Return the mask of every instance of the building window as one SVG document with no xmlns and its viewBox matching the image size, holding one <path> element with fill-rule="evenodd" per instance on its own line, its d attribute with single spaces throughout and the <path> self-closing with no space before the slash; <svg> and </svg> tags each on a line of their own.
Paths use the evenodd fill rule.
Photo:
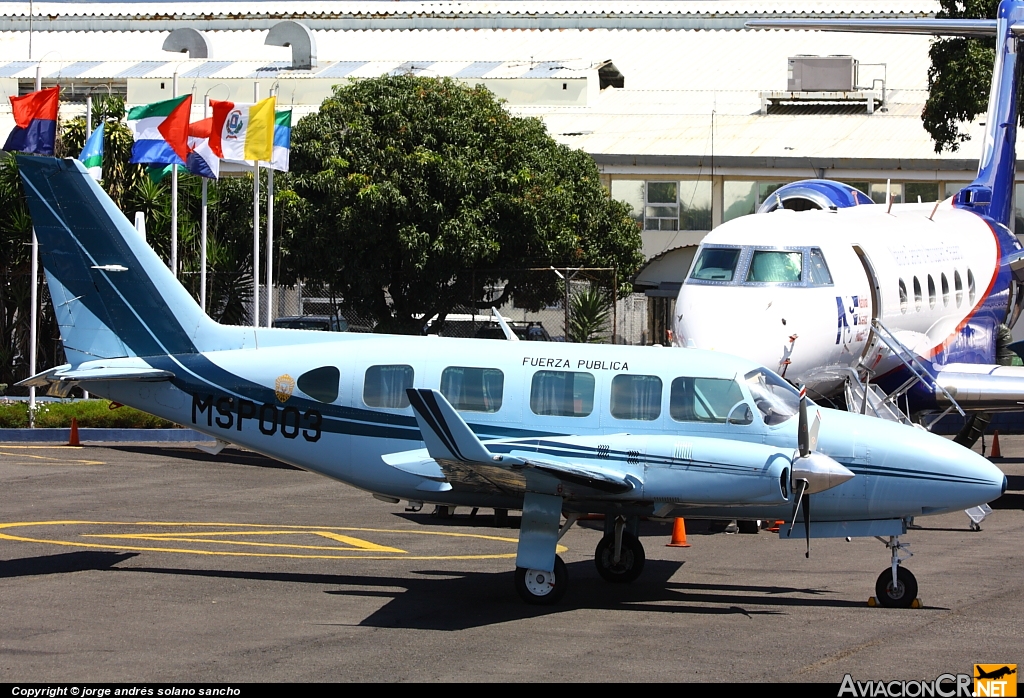
<svg viewBox="0 0 1024 698">
<path fill-rule="evenodd" d="M 755 213 L 758 207 L 786 182 L 774 182 L 731 180 L 725 180 L 723 187 L 723 222 L 747 215 Z"/>
<path fill-rule="evenodd" d="M 670 181 L 611 180 L 611 197 L 629 205 L 633 219 L 646 231 L 711 230 L 711 183 L 709 179 Z"/>
</svg>

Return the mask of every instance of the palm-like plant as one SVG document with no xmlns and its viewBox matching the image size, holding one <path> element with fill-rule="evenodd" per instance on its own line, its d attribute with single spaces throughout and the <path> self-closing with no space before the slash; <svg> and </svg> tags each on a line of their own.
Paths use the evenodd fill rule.
<svg viewBox="0 0 1024 698">
<path fill-rule="evenodd" d="M 587 288 L 571 297 L 570 306 L 568 341 L 579 343 L 599 343 L 603 341 L 607 332 L 611 314 L 609 297 L 607 290 L 590 284 Z"/>
</svg>

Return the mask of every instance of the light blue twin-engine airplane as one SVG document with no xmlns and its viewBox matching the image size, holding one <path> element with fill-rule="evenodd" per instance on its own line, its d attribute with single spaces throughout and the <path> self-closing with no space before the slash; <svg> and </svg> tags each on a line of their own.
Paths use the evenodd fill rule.
<svg viewBox="0 0 1024 698">
<path fill-rule="evenodd" d="M 915 577 L 900 565 L 907 546 L 899 541 L 911 517 L 961 510 L 993 500 L 1005 490 L 1005 475 L 978 454 L 927 431 L 816 406 L 774 373 L 750 361 L 711 351 L 337 333 L 218 325 L 208 317 L 77 161 L 23 156 L 17 158 L 68 363 L 22 382 L 63 394 L 74 385 L 238 445 L 360 488 L 386 501 L 523 510 L 516 562 L 516 590 L 528 603 L 553 604 L 567 589 L 567 568 L 555 552 L 559 539 L 582 514 L 605 514 L 605 533 L 594 555 L 600 576 L 612 582 L 630 582 L 641 573 L 646 555 L 636 533 L 641 516 L 786 521 L 783 534 L 791 538 L 877 536 L 891 549 L 891 564 L 881 574 L 875 591 L 884 606 L 909 606 L 918 593 Z"/>
</svg>

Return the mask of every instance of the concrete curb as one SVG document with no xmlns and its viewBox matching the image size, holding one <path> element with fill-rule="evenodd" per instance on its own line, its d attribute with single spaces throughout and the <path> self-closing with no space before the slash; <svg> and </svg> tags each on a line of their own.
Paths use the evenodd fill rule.
<svg viewBox="0 0 1024 698">
<path fill-rule="evenodd" d="M 156 443 L 211 442 L 215 440 L 192 429 L 128 429 L 106 428 L 79 428 L 79 437 L 81 442 L 103 443 Z M 0 429 L 0 443 L 68 443 L 70 436 L 70 428 L 40 428 L 34 429 L 23 428 L 19 429 Z"/>
</svg>

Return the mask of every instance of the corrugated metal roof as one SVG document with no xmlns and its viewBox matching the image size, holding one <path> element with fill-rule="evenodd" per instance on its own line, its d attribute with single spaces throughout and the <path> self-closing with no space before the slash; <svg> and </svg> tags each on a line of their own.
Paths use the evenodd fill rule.
<svg viewBox="0 0 1024 698">
<path fill-rule="evenodd" d="M 509 1 L 397 2 L 386 0 L 373 0 L 332 2 L 292 0 L 224 0 L 211 2 L 180 0 L 174 2 L 101 2 L 55 1 L 34 3 L 34 13 L 40 17 L 80 16 L 165 17 L 169 16 L 236 17 L 247 15 L 366 16 L 456 16 L 502 14 L 517 15 L 677 15 L 822 14 L 930 14 L 940 9 L 938 0 L 744 0 L 632 1 L 546 0 L 533 2 Z M 0 12 L 8 16 L 29 16 L 29 2 L 3 2 Z"/>
</svg>

